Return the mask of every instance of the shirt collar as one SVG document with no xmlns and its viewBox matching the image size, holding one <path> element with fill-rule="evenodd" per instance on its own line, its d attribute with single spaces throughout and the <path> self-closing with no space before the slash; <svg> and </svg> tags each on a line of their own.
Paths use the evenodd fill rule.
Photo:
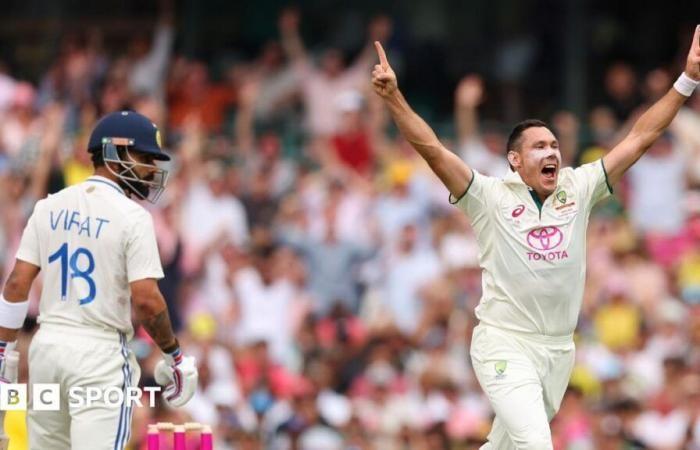
<svg viewBox="0 0 700 450">
<path fill-rule="evenodd" d="M 523 185 L 531 189 L 530 187 L 526 185 L 517 171 L 515 171 L 509 170 L 509 171 L 504 178 L 504 182 L 507 184 Z"/>
<path fill-rule="evenodd" d="M 116 190 L 123 195 L 126 195 L 125 191 L 115 182 L 105 177 L 97 175 L 94 175 L 89 177 L 86 181 L 89 182 L 106 184 Z"/>
<path fill-rule="evenodd" d="M 514 186 L 524 186 L 532 198 L 537 207 L 540 214 L 541 215 L 542 208 L 544 203 L 540 199 L 534 189 L 529 186 L 523 181 L 518 172 L 514 171 L 510 171 L 504 178 L 504 183 Z"/>
</svg>

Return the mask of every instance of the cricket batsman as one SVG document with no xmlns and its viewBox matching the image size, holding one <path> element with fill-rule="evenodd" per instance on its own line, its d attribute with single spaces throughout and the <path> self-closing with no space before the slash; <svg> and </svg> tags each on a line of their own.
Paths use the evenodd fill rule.
<svg viewBox="0 0 700 450">
<path fill-rule="evenodd" d="M 475 373 L 495 412 L 495 420 L 483 450 L 545 450 L 553 448 L 549 422 L 558 410 L 574 364 L 573 334 L 581 306 L 585 279 L 586 229 L 593 204 L 612 193 L 612 188 L 663 132 L 700 82 L 700 24 L 695 30 L 685 69 L 668 93 L 642 115 L 625 138 L 600 160 L 576 168 L 562 167 L 558 140 L 546 124 L 538 120 L 527 120 L 516 125 L 507 142 L 506 155 L 511 171 L 504 179 L 483 176 L 443 146 L 429 126 L 412 110 L 399 90 L 396 76 L 380 43 L 374 43 L 380 59 L 371 74 L 374 91 L 382 97 L 401 133 L 425 160 L 451 193 L 450 200 L 470 217 L 479 245 L 483 295 L 475 312 L 479 322 L 474 331 L 471 346 L 471 357 Z"/>
<path fill-rule="evenodd" d="M 84 182 L 67 188 L 38 202 L 24 230 L 14 266 L 0 298 L 0 375 L 3 371 L 4 357 L 15 345 L 17 331 L 22 325 L 28 310 L 28 296 L 31 285 L 41 270 L 43 277 L 38 330 L 29 349 L 29 396 L 27 424 L 30 450 L 122 450 L 130 439 L 132 406 L 127 400 L 116 406 L 103 400 L 78 405 L 69 398 L 70 388 L 127 389 L 138 384 L 140 369 L 127 344 L 132 335 L 132 306 L 137 318 L 164 354 L 155 371 L 156 381 L 167 386 L 162 395 L 168 404 L 178 407 L 186 403 L 195 392 L 198 376 L 194 357 L 184 357 L 173 333 L 165 302 L 156 281 L 163 277 L 152 218 L 133 198 L 155 201 L 164 189 L 167 173 L 155 163 L 171 159 L 161 150 L 159 130 L 149 119 L 135 112 L 121 111 L 106 115 L 97 123 L 90 137 L 88 150 L 92 155 L 94 174 Z M 37 383 L 60 384 L 60 409 L 56 411 L 37 411 L 30 387 Z"/>
</svg>

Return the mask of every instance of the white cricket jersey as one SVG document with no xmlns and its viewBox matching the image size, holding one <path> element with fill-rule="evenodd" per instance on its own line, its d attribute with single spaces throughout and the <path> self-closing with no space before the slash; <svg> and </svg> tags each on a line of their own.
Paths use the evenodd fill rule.
<svg viewBox="0 0 700 450">
<path fill-rule="evenodd" d="M 161 279 L 163 275 L 152 218 L 142 206 L 128 198 L 118 184 L 104 177 L 92 176 L 84 182 L 64 189 L 38 202 L 25 228 L 16 258 L 40 267 L 43 277 L 39 323 L 120 331 L 131 337 L 133 333 L 131 322 L 130 282 L 148 278 Z"/>
<path fill-rule="evenodd" d="M 478 240 L 483 294 L 476 311 L 477 318 L 483 323 L 503 329 L 554 336 L 570 335 L 575 329 L 582 301 L 585 279 L 586 255 L 586 230 L 592 206 L 611 192 L 603 164 L 601 160 L 574 169 L 564 168 L 560 170 L 557 189 L 544 202 L 540 209 L 528 186 L 524 183 L 517 172 L 510 172 L 503 180 L 484 176 L 473 170 L 473 179 L 464 196 L 456 203 L 470 218 Z"/>
</svg>

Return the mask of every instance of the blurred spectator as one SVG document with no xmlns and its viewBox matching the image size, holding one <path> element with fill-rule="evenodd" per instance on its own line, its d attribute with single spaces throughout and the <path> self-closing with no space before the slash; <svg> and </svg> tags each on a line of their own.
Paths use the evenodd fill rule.
<svg viewBox="0 0 700 450">
<path fill-rule="evenodd" d="M 203 179 L 195 181 L 190 185 L 183 201 L 181 220 L 181 228 L 184 232 L 185 243 L 196 258 L 200 257 L 213 245 L 227 241 L 239 246 L 246 244 L 249 239 L 249 233 L 245 209 L 239 199 L 229 192 L 226 185 L 226 173 L 224 165 L 217 161 L 209 161 L 202 168 Z"/>
<path fill-rule="evenodd" d="M 129 46 L 129 56 L 131 63 L 128 82 L 130 91 L 135 95 L 144 96 L 151 96 L 162 100 L 164 93 L 163 88 L 174 41 L 173 6 L 170 0 L 161 0 L 161 16 L 155 29 L 150 48 L 147 36 L 139 35 L 133 38 Z"/>
<path fill-rule="evenodd" d="M 209 68 L 202 61 L 190 61 L 180 57 L 175 62 L 171 77 L 168 83 L 168 97 L 170 124 L 174 132 L 181 132 L 187 121 L 196 121 L 209 132 L 221 132 L 224 122 L 226 109 L 233 104 L 236 98 L 235 88 L 227 83 L 215 83 L 210 80 Z"/>
<path fill-rule="evenodd" d="M 696 96 L 685 106 L 679 110 L 679 113 L 669 127 L 670 131 L 678 142 L 679 148 L 685 152 L 685 159 L 690 182 L 692 186 L 696 188 L 700 187 L 700 101 Z"/>
<path fill-rule="evenodd" d="M 504 158 L 505 144 L 506 144 L 504 136 L 496 130 L 480 130 L 477 108 L 484 100 L 485 95 L 483 81 L 478 75 L 468 75 L 461 80 L 455 92 L 455 118 L 459 152 L 462 159 L 474 169 L 485 175 L 501 177 L 507 174 L 508 167 L 507 162 Z"/>
<path fill-rule="evenodd" d="M 637 77 L 632 68 L 626 62 L 616 62 L 609 67 L 606 72 L 604 82 L 605 105 L 611 108 L 614 113 L 617 120 L 622 121 L 626 120 L 635 110 L 641 103 L 641 97 L 639 93 L 639 89 Z"/>
<path fill-rule="evenodd" d="M 422 234 L 416 238 L 423 243 L 427 226 L 428 212 L 430 205 L 427 196 L 414 173 L 414 169 L 408 162 L 398 161 L 389 165 L 387 172 L 389 191 L 381 194 L 375 204 L 376 210 L 375 214 L 383 242 L 389 247 L 395 243 L 405 227 L 409 225 L 419 228 L 415 232 Z"/>
<path fill-rule="evenodd" d="M 273 41 L 268 41 L 263 46 L 257 59 L 251 63 L 247 77 L 248 88 L 253 89 L 257 95 L 251 100 L 252 120 L 263 129 L 284 126 L 286 122 L 296 120 L 295 102 L 297 97 L 297 90 L 300 83 L 299 75 L 286 60 L 284 52 L 279 42 Z"/>
<path fill-rule="evenodd" d="M 248 345 L 261 341 L 267 343 L 271 357 L 275 361 L 282 364 L 289 363 L 290 352 L 293 344 L 292 340 L 306 313 L 308 307 L 292 282 L 284 276 L 280 251 L 272 248 L 260 249 L 257 254 L 252 255 L 252 264 L 231 268 L 231 282 L 236 301 L 235 337 L 238 345 Z"/>
<path fill-rule="evenodd" d="M 361 174 L 366 176 L 370 174 L 375 163 L 375 158 L 372 139 L 368 129 L 363 123 L 364 97 L 357 91 L 350 90 L 337 94 L 336 107 L 342 112 L 336 132 L 332 137 L 331 142 L 335 153 L 334 157 L 338 159 L 340 163 Z"/>
<path fill-rule="evenodd" d="M 649 340 L 647 344 L 647 349 L 652 352 L 657 359 L 662 361 L 667 358 L 684 357 L 687 350 L 686 322 L 687 318 L 687 312 L 685 307 L 675 299 L 664 299 L 658 303 L 654 316 L 649 320 L 654 326 L 655 333 Z"/>
<path fill-rule="evenodd" d="M 585 407 L 583 393 L 575 388 L 568 388 L 565 394 L 559 411 L 552 426 L 556 431 L 554 433 L 559 440 L 553 445 L 557 449 L 565 449 L 592 450 L 596 448 L 593 442 L 593 432 L 591 423 L 591 419 Z"/>
<path fill-rule="evenodd" d="M 629 205 L 630 219 L 637 230 L 646 233 L 660 234 L 669 237 L 677 235 L 681 230 L 685 222 L 684 195 L 686 187 L 686 177 L 687 167 L 684 154 L 672 140 L 669 135 L 665 135 L 655 142 L 642 159 L 629 169 L 630 194 Z"/>
<path fill-rule="evenodd" d="M 274 179 L 269 170 L 262 169 L 252 175 L 250 182 L 250 188 L 242 198 L 242 204 L 245 208 L 247 220 L 247 224 L 250 231 L 250 235 L 253 246 L 263 246 L 272 244 L 272 236 L 270 230 L 271 225 L 277 213 L 278 207 L 278 200 L 275 195 L 273 189 Z"/>
<path fill-rule="evenodd" d="M 198 314 L 191 319 L 189 333 L 192 338 L 192 354 L 196 357 L 199 364 L 200 375 L 198 390 L 191 402 L 187 403 L 186 410 L 196 421 L 209 424 L 216 427 L 225 424 L 225 421 L 234 420 L 236 425 L 249 431 L 258 425 L 253 411 L 247 403 L 230 353 L 227 348 L 216 341 L 216 322 L 213 317 L 206 314 Z"/>
<path fill-rule="evenodd" d="M 44 76 L 39 84 L 37 104 L 41 107 L 55 101 L 65 102 L 68 107 L 77 110 L 83 103 L 92 101 L 98 93 L 99 86 L 108 75 L 113 86 L 118 83 L 119 75 L 119 65 L 115 63 L 111 68 L 102 46 L 102 35 L 99 29 L 93 28 L 85 31 L 68 33 L 60 42 L 60 52 L 56 60 Z M 112 111 L 118 108 L 115 100 L 114 107 L 103 111 Z"/>
<path fill-rule="evenodd" d="M 34 105 L 36 98 L 36 92 L 33 86 L 27 82 L 20 82 L 15 84 L 10 105 L 10 110 L 0 126 L 0 147 L 5 155 L 10 158 L 32 159 L 32 154 L 36 155 L 40 129 L 39 117 L 36 113 Z"/>
<path fill-rule="evenodd" d="M 283 242 L 295 248 L 304 256 L 309 272 L 308 288 L 314 299 L 313 312 L 320 316 L 326 316 L 337 303 L 349 311 L 358 312 L 359 287 L 348 274 L 357 270 L 357 265 L 374 254 L 372 249 L 361 247 L 353 243 L 339 239 L 336 229 L 337 205 L 329 203 L 325 208 L 325 236 L 320 240 L 308 235 L 303 229 L 288 229 L 283 231 L 281 237 Z"/>
<path fill-rule="evenodd" d="M 677 274 L 678 287 L 680 291 L 681 298 L 687 303 L 696 306 L 700 304 L 700 251 L 696 250 L 690 250 L 680 258 Z"/>
<path fill-rule="evenodd" d="M 3 61 L 0 61 L 0 114 L 6 111 L 11 105 L 13 101 L 13 97 L 15 86 L 16 81 L 11 77 L 5 64 Z"/>
<path fill-rule="evenodd" d="M 392 20 L 385 16 L 376 17 L 369 25 L 368 43 L 352 65 L 346 68 L 342 51 L 336 48 L 324 49 L 317 68 L 306 52 L 299 30 L 300 20 L 299 12 L 294 9 L 287 9 L 281 14 L 279 24 L 283 47 L 302 83 L 301 88 L 306 111 L 306 125 L 310 133 L 315 136 L 328 136 L 339 130 L 342 109 L 336 108 L 339 94 L 349 90 L 362 91 L 367 84 L 367 73 L 374 61 L 373 41 L 384 41 L 391 34 Z"/>
<path fill-rule="evenodd" d="M 416 329 L 422 309 L 422 302 L 420 296 L 422 288 L 426 287 L 428 282 L 433 280 L 441 273 L 441 266 L 435 252 L 429 248 L 422 248 L 418 242 L 417 228 L 413 225 L 406 225 L 400 230 L 396 246 L 396 253 L 389 257 L 385 289 L 385 304 L 395 323 L 401 331 L 410 334 Z"/>
<path fill-rule="evenodd" d="M 63 180 L 66 186 L 70 186 L 82 182 L 92 174 L 93 168 L 90 154 L 85 151 L 89 138 L 90 133 L 98 119 L 96 107 L 90 103 L 85 103 L 79 109 L 75 127 L 76 137 L 72 143 L 72 147 L 69 154 L 63 156 Z"/>
<path fill-rule="evenodd" d="M 642 412 L 635 422 L 633 431 L 638 439 L 647 446 L 651 448 L 682 448 L 687 438 L 690 424 L 688 414 L 680 406 L 682 396 L 681 390 L 675 388 L 680 380 L 684 367 L 682 361 L 674 361 L 670 360 L 665 363 L 667 369 L 665 385 L 661 392 L 656 395 L 651 404 L 651 409 Z M 664 430 L 660 434 L 658 430 Z"/>
<path fill-rule="evenodd" d="M 642 316 L 638 307 L 629 301 L 629 290 L 626 285 L 624 279 L 611 279 L 605 291 L 608 301 L 603 303 L 598 309 L 594 318 L 597 337 L 599 341 L 614 351 L 622 351 L 631 349 L 635 346 L 640 336 Z"/>
</svg>

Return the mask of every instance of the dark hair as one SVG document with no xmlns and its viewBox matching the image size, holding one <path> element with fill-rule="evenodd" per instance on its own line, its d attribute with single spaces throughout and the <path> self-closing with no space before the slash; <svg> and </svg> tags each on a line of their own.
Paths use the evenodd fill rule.
<svg viewBox="0 0 700 450">
<path fill-rule="evenodd" d="M 536 127 L 540 127 L 549 128 L 548 124 L 540 120 L 536 119 L 529 119 L 522 121 L 515 125 L 508 138 L 506 149 L 506 155 L 512 151 L 518 151 L 521 142 L 521 138 L 524 131 L 530 128 Z M 513 166 L 509 164 L 510 170 L 514 170 Z"/>
<path fill-rule="evenodd" d="M 91 151 L 91 158 L 94 169 L 105 165 L 103 154 L 102 150 Z"/>
</svg>

